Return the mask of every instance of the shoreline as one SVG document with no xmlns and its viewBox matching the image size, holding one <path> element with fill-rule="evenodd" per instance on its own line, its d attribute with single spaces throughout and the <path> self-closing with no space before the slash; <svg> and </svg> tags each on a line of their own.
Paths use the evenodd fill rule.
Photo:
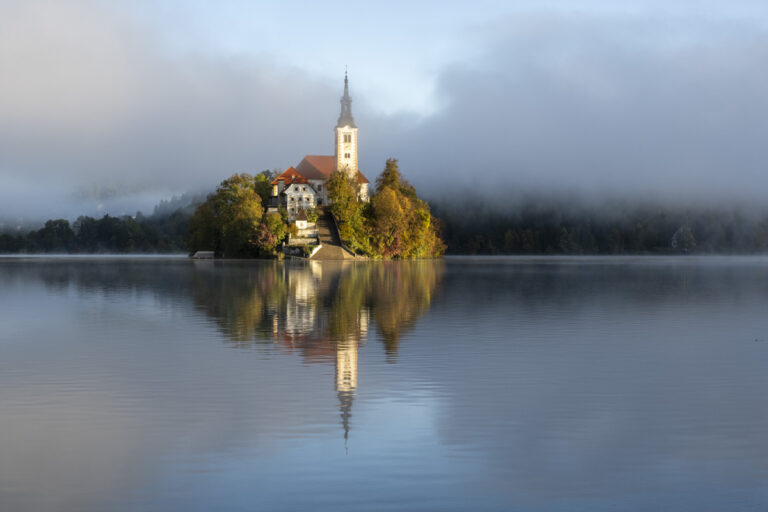
<svg viewBox="0 0 768 512">
<path fill-rule="evenodd" d="M 82 260 L 145 260 L 188 261 L 196 263 L 216 262 L 227 263 L 241 263 L 252 262 L 256 263 L 296 261 L 317 262 L 396 262 L 441 261 L 457 262 L 470 261 L 487 263 L 575 263 L 594 264 L 613 262 L 619 263 L 666 262 L 689 263 L 725 261 L 762 262 L 768 264 L 768 254 L 628 254 L 606 255 L 486 255 L 452 254 L 437 258 L 409 259 L 380 259 L 364 257 L 345 259 L 312 259 L 295 256 L 287 256 L 283 259 L 273 258 L 230 258 L 194 259 L 184 253 L 164 254 L 140 253 L 117 253 L 105 254 L 97 253 L 81 254 L 53 253 L 36 253 L 34 254 L 0 254 L 0 260 Z"/>
</svg>

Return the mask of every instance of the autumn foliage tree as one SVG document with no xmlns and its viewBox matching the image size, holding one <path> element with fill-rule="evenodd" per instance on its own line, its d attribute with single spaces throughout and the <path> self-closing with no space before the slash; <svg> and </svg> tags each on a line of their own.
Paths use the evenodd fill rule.
<svg viewBox="0 0 768 512">
<path fill-rule="evenodd" d="M 376 181 L 376 192 L 371 200 L 373 225 L 372 234 L 372 244 L 378 254 L 384 257 L 417 258 L 435 257 L 443 254 L 445 247 L 439 236 L 435 221 L 430 212 L 428 203 L 418 198 L 414 187 L 401 177 L 396 159 L 389 158 L 386 163 L 385 169 Z"/>
<path fill-rule="evenodd" d="M 350 177 L 344 172 L 336 172 L 329 179 L 326 186 L 332 202 L 330 207 L 332 213 L 339 223 L 339 233 L 342 239 L 349 248 L 358 253 L 371 256 L 372 250 L 370 244 L 370 205 L 359 200 L 358 193 L 359 184 L 356 179 Z"/>
<path fill-rule="evenodd" d="M 223 181 L 211 195 L 197 209 L 190 220 L 190 229 L 189 250 L 193 253 L 199 250 L 212 250 L 221 256 L 238 258 L 269 254 L 274 254 L 279 243 L 287 234 L 287 227 L 279 214 L 266 214 L 262 204 L 264 178 L 260 175 L 255 177 L 248 174 L 236 174 Z"/>
<path fill-rule="evenodd" d="M 386 163 L 385 169 L 376 181 L 376 192 L 371 196 L 370 204 L 358 201 L 356 182 L 339 173 L 332 178 L 329 190 L 333 202 L 332 211 L 339 221 L 341 237 L 352 249 L 360 253 L 375 257 L 392 258 L 420 258 L 439 257 L 444 251 L 445 247 L 439 235 L 435 220 L 431 215 L 428 203 L 418 198 L 415 188 L 404 180 L 400 174 L 396 159 L 389 158 Z"/>
<path fill-rule="evenodd" d="M 270 213 L 263 216 L 263 220 L 259 225 L 256 231 L 254 243 L 263 253 L 275 253 L 279 244 L 288 232 L 288 228 L 285 223 L 282 217 L 279 213 Z"/>
</svg>

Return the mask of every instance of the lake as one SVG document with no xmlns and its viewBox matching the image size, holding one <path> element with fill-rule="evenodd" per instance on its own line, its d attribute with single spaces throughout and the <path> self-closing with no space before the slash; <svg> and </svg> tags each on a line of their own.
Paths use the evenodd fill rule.
<svg viewBox="0 0 768 512">
<path fill-rule="evenodd" d="M 768 502 L 768 258 L 711 257 L 535 258 L 454 257 L 439 261 L 362 263 L 308 262 L 218 262 L 156 257 L 0 257 L 0 509 L 11 511 L 505 511 L 766 510 Z"/>
</svg>

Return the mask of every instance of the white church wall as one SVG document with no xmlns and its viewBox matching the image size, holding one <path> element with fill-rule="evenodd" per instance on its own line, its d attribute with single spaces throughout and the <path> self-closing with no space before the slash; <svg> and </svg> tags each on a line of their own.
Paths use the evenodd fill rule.
<svg viewBox="0 0 768 512">
<path fill-rule="evenodd" d="M 358 148 L 358 129 L 346 126 L 336 128 L 336 155 L 337 162 L 336 167 L 337 171 L 342 169 L 347 168 L 349 173 L 354 176 L 358 169 L 358 160 L 357 156 Z M 349 136 L 349 142 L 345 142 L 345 136 Z"/>
</svg>

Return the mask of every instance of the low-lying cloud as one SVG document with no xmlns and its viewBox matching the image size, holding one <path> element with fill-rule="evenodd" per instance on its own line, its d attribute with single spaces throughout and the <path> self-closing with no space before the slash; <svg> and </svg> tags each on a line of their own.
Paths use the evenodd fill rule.
<svg viewBox="0 0 768 512">
<path fill-rule="evenodd" d="M 441 109 L 426 119 L 406 112 L 391 116 L 376 114 L 376 99 L 353 87 L 356 117 L 361 130 L 361 166 L 373 179 L 389 155 L 400 158 L 402 171 L 429 196 L 460 194 L 467 189 L 496 198 L 523 192 L 659 198 L 686 201 L 762 201 L 768 148 L 762 139 L 768 127 L 768 33 L 749 22 L 679 21 L 657 18 L 561 16 L 549 13 L 512 18 L 473 28 L 486 49 L 471 62 L 459 61 L 445 67 L 435 83 Z M 265 58 L 172 51 L 153 32 L 103 3 L 8 2 L 0 9 L 0 216 L 58 217 L 106 211 L 117 214 L 149 209 L 161 197 L 210 187 L 232 172 L 252 172 L 295 165 L 305 153 L 330 153 L 340 87 Z"/>
<path fill-rule="evenodd" d="M 446 69 L 438 81 L 445 108 L 410 133 L 410 143 L 399 148 L 403 164 L 424 174 L 413 179 L 426 185 L 446 181 L 485 190 L 488 195 L 518 191 L 547 193 L 572 191 L 584 195 L 638 196 L 668 200 L 755 200 L 764 197 L 768 151 L 764 138 L 768 124 L 768 34 L 753 27 L 713 24 L 667 26 L 659 20 L 594 20 L 543 17 L 510 21 L 502 25 L 504 33 L 480 60 Z"/>
<path fill-rule="evenodd" d="M 59 215 L 72 214 L 77 207 L 89 212 L 105 202 L 130 196 L 139 202 L 132 211 L 157 197 L 213 185 L 232 172 L 256 172 L 295 161 L 302 150 L 321 151 L 328 145 L 323 138 L 330 130 L 306 128 L 326 126 L 336 113 L 333 99 L 339 93 L 297 70 L 280 68 L 268 61 L 201 54 L 172 55 L 159 46 L 159 40 L 99 4 L 21 3 L 4 4 L 0 18 L 0 74 L 3 78 L 0 111 L 0 215 L 31 214 Z"/>
</svg>

